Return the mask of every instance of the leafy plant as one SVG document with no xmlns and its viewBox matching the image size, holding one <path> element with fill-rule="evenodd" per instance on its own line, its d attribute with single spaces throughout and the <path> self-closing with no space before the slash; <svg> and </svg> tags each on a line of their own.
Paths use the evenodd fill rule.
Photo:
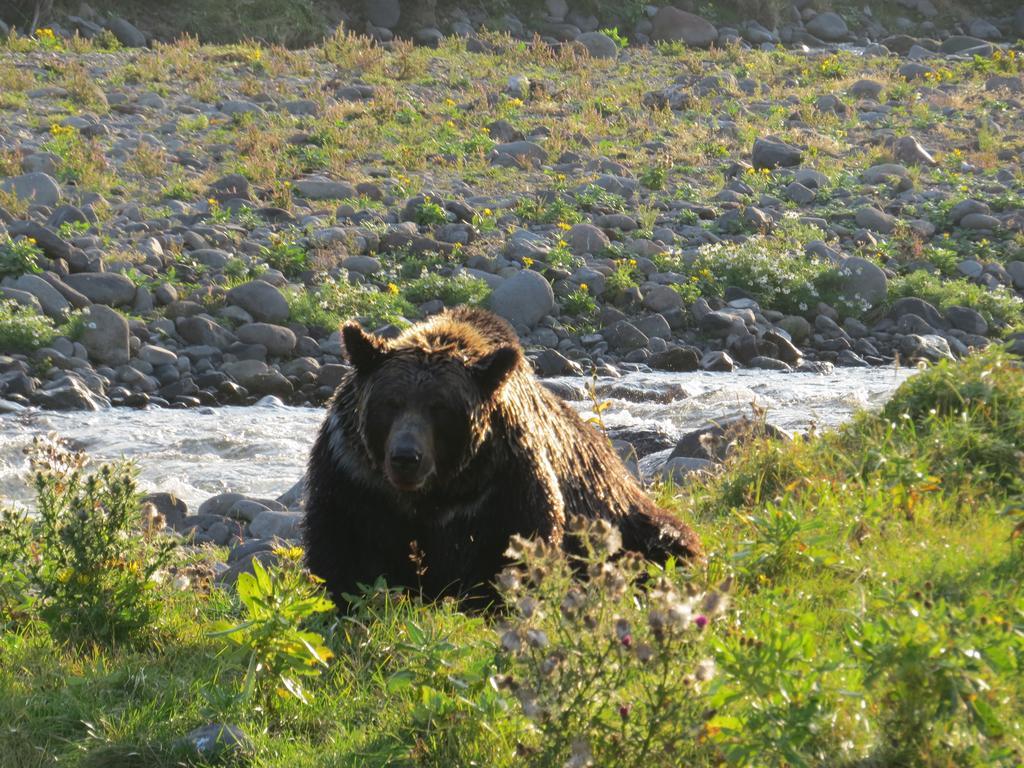
<svg viewBox="0 0 1024 768">
<path fill-rule="evenodd" d="M 839 667 L 835 659 L 823 657 L 815 637 L 816 620 L 812 614 L 806 614 L 787 627 L 772 625 L 760 637 L 751 633 L 733 632 L 715 641 L 716 659 L 721 673 L 709 691 L 710 702 L 718 709 L 706 726 L 706 733 L 720 748 L 728 764 L 741 767 L 767 766 L 783 768 L 829 764 L 828 754 L 819 750 L 833 730 L 834 704 L 839 695 L 830 682 L 829 675 Z"/>
<path fill-rule="evenodd" d="M 420 304 L 433 299 L 439 299 L 448 307 L 464 304 L 475 306 L 483 303 L 492 291 L 485 281 L 461 271 L 455 275 L 445 276 L 438 273 L 426 273 L 407 284 L 404 290 L 404 297 L 415 304 Z"/>
<path fill-rule="evenodd" d="M 664 188 L 667 177 L 667 170 L 665 166 L 661 164 L 656 164 L 648 167 L 641 172 L 638 178 L 640 184 L 648 189 L 656 191 Z"/>
<path fill-rule="evenodd" d="M 444 224 L 449 221 L 448 214 L 440 204 L 431 200 L 426 200 L 420 204 L 417 209 L 415 219 L 416 223 L 422 226 L 431 226 Z"/>
<path fill-rule="evenodd" d="M 240 574 L 235 591 L 245 609 L 245 621 L 232 627 L 229 622 L 221 622 L 211 636 L 224 638 L 234 644 L 245 661 L 246 670 L 242 693 L 244 699 L 250 699 L 255 695 L 268 693 L 267 686 L 273 686 L 273 692 L 279 697 L 293 697 L 308 704 L 308 695 L 302 684 L 302 678 L 317 676 L 333 655 L 320 633 L 302 628 L 313 616 L 334 610 L 334 604 L 324 595 L 320 580 L 303 570 L 301 563 L 301 550 L 296 548 L 274 550 L 279 565 L 266 570 L 257 559 L 253 560 L 253 572 Z"/>
<path fill-rule="evenodd" d="M 299 242 L 297 233 L 293 232 L 273 233 L 270 238 L 271 242 L 270 246 L 262 246 L 260 250 L 260 256 L 270 267 L 278 270 L 287 277 L 294 278 L 309 269 L 309 251 Z"/>
<path fill-rule="evenodd" d="M 911 296 L 923 299 L 943 310 L 955 305 L 969 307 L 980 312 L 987 322 L 996 326 L 1017 325 L 1024 321 L 1024 301 L 1010 290 L 1001 286 L 994 289 L 989 289 L 962 279 L 943 279 L 926 271 L 920 270 L 896 278 L 890 283 L 889 298 L 893 301 L 902 297 Z"/>
<path fill-rule="evenodd" d="M 1021 625 L 1012 618 L 990 617 L 987 601 L 980 596 L 964 605 L 954 605 L 941 598 L 919 592 L 910 596 L 887 591 L 868 604 L 848 630 L 850 650 L 862 665 L 865 685 L 870 689 L 881 688 L 890 704 L 881 731 L 886 734 L 891 762 L 913 761 L 938 737 L 953 746 L 954 754 L 983 739 L 999 740 L 1006 734 L 1007 724 L 1001 720 L 994 707 L 998 677 L 1021 674 L 1020 644 L 1015 636 Z"/>
<path fill-rule="evenodd" d="M 597 310 L 597 304 L 586 283 L 582 283 L 574 290 L 565 297 L 562 304 L 563 311 L 570 315 L 584 318 L 589 317 L 595 314 Z"/>
<path fill-rule="evenodd" d="M 571 225 L 583 221 L 583 214 L 570 203 L 560 197 L 554 199 L 546 203 L 535 197 L 523 197 L 518 200 L 514 210 L 515 215 L 529 222 L 552 224 L 564 224 Z"/>
<path fill-rule="evenodd" d="M 636 274 L 637 264 L 636 259 L 617 259 L 615 267 L 611 275 L 609 275 L 606 281 L 606 290 L 614 294 L 621 293 L 637 286 Z"/>
<path fill-rule="evenodd" d="M 415 316 L 415 307 L 402 295 L 397 285 L 380 290 L 368 285 L 357 285 L 330 279 L 313 289 L 292 291 L 287 295 L 292 319 L 307 325 L 328 329 L 335 329 L 343 322 L 357 318 L 371 326 L 406 323 L 405 318 Z"/>
<path fill-rule="evenodd" d="M 579 556 L 570 563 L 557 546 L 544 541 L 513 537 L 508 554 L 517 563 L 499 574 L 498 583 L 509 617 L 498 630 L 498 641 L 507 661 L 507 673 L 494 677 L 494 685 L 517 700 L 524 716 L 532 722 L 536 735 L 522 746 L 530 765 L 570 765 L 635 766 L 654 764 L 667 754 L 679 765 L 703 751 L 692 735 L 703 727 L 697 699 L 715 673 L 715 664 L 705 653 L 711 624 L 724 610 L 728 599 L 721 590 L 703 592 L 683 584 L 672 566 L 662 573 L 628 553 L 615 560 L 622 543 L 619 532 L 608 523 L 575 521 L 572 534 L 579 542 Z M 646 589 L 639 586 L 637 579 L 644 573 L 649 579 Z M 575 580 L 575 570 L 586 572 L 586 581 Z"/>
<path fill-rule="evenodd" d="M 38 247 L 34 238 L 25 237 L 14 240 L 7 236 L 0 240 L 0 277 L 9 276 L 16 277 L 26 273 L 39 273 L 43 271 L 38 262 L 43 255 L 42 249 Z"/>
<path fill-rule="evenodd" d="M 17 573 L 24 590 L 23 596 L 56 636 L 77 641 L 109 642 L 135 640 L 154 623 L 156 616 L 153 575 L 167 564 L 173 543 L 157 536 L 152 517 L 144 517 L 136 484 L 136 470 L 130 463 L 104 464 L 91 474 L 85 474 L 87 458 L 59 440 L 36 438 L 30 458 L 36 494 L 36 517 L 8 511 L 0 521 L 0 533 L 6 570 Z"/>
<path fill-rule="evenodd" d="M 599 30 L 613 40 L 619 49 L 624 49 L 628 47 L 629 43 L 627 38 L 620 33 L 617 27 L 613 27 L 609 28 L 604 28 Z"/>
<path fill-rule="evenodd" d="M 29 307 L 22 305 L 13 299 L 0 299 L 0 349 L 12 352 L 31 352 L 50 343 L 56 335 L 56 329 L 51 319 Z"/>
</svg>

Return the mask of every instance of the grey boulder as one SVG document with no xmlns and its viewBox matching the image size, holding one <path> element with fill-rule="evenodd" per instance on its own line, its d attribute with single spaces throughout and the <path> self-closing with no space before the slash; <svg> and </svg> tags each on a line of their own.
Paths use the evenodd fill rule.
<svg viewBox="0 0 1024 768">
<path fill-rule="evenodd" d="M 228 291 L 227 298 L 229 302 L 246 310 L 256 321 L 271 323 L 279 323 L 288 319 L 289 312 L 288 305 L 284 296 L 275 286 L 261 280 L 255 280 L 238 286 Z"/>
<path fill-rule="evenodd" d="M 91 360 L 107 365 L 114 366 L 126 364 L 130 361 L 129 328 L 127 320 L 115 310 L 101 304 L 95 304 L 87 310 L 81 337 L 81 342 L 86 349 Z"/>
<path fill-rule="evenodd" d="M 490 309 L 514 325 L 533 327 L 544 317 L 552 312 L 555 306 L 554 293 L 548 281 L 537 272 L 530 270 L 522 270 L 506 280 L 493 291 L 489 300 Z"/>
<path fill-rule="evenodd" d="M 31 203 L 52 207 L 61 201 L 61 189 L 56 180 L 48 174 L 41 172 L 34 172 L 8 178 L 0 179 L 0 190 Z"/>
<path fill-rule="evenodd" d="M 83 295 L 95 304 L 101 304 L 109 306 L 123 306 L 131 304 L 134 300 L 136 289 L 134 284 L 122 274 L 110 272 L 78 273 L 66 275 L 63 279 L 66 284 Z"/>
</svg>

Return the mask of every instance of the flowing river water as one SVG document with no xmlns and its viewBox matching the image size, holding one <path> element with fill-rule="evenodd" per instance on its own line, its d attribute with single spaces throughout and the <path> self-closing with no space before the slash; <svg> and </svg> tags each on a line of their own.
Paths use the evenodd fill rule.
<svg viewBox="0 0 1024 768">
<path fill-rule="evenodd" d="M 149 491 L 170 491 L 186 501 L 192 511 L 209 496 L 228 490 L 258 497 L 277 497 L 302 477 L 308 452 L 323 415 L 323 409 L 286 406 L 272 400 L 255 406 L 207 408 L 185 410 L 117 408 L 99 412 L 57 412 L 33 410 L 0 416 L 0 501 L 27 503 L 31 498 L 25 449 L 36 435 L 55 432 L 89 453 L 94 461 L 127 457 L 139 463 L 141 487 Z M 878 408 L 914 369 L 838 368 L 830 375 L 751 370 L 728 373 L 633 373 L 618 379 L 599 379 L 597 385 L 598 398 L 611 403 L 602 416 L 607 427 L 657 427 L 676 437 L 711 420 L 738 413 L 750 413 L 752 402 L 766 409 L 769 422 L 792 431 L 834 426 L 849 418 L 858 408 Z M 583 414 L 589 416 L 593 401 L 587 394 L 589 379 L 567 378 L 553 380 L 582 399 L 572 403 Z"/>
</svg>

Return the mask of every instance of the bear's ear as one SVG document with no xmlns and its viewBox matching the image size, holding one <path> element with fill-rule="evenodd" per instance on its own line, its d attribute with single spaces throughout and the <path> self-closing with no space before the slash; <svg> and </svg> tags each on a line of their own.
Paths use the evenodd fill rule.
<svg viewBox="0 0 1024 768">
<path fill-rule="evenodd" d="M 386 354 L 387 348 L 387 343 L 384 339 L 365 333 L 358 323 L 349 323 L 343 326 L 342 333 L 348 359 L 359 373 L 368 373 L 382 361 Z"/>
<path fill-rule="evenodd" d="M 514 347 L 506 346 L 493 351 L 480 359 L 470 369 L 480 389 L 484 399 L 491 397 L 504 382 L 520 360 L 521 355 L 519 350 Z"/>
</svg>

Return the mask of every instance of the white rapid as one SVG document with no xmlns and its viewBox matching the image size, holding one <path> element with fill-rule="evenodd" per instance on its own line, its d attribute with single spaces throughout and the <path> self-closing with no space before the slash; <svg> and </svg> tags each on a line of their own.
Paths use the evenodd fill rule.
<svg viewBox="0 0 1024 768">
<path fill-rule="evenodd" d="M 138 462 L 143 489 L 172 492 L 187 502 L 191 510 L 208 497 L 221 491 L 236 491 L 259 497 L 276 497 L 293 485 L 303 474 L 305 461 L 323 413 L 321 409 L 292 407 L 269 403 L 250 407 L 228 407 L 185 410 L 120 408 L 98 412 L 47 412 L 34 410 L 0 416 L 0 501 L 27 503 L 31 498 L 25 449 L 36 435 L 56 432 L 88 452 L 94 461 L 126 457 Z M 598 398 L 612 403 L 602 416 L 607 426 L 661 427 L 676 437 L 715 418 L 750 410 L 751 403 L 767 409 L 770 422 L 798 432 L 813 424 L 820 428 L 833 426 L 847 419 L 856 409 L 878 407 L 913 370 L 837 368 L 831 375 L 748 370 L 732 373 L 632 374 L 616 380 L 598 379 Z M 573 405 L 587 415 L 593 403 L 586 394 L 590 380 L 566 378 L 555 380 L 577 392 L 582 399 Z M 665 402 L 632 400 L 681 387 L 684 392 Z M 629 390 L 626 399 L 607 394 L 612 388 Z"/>
</svg>

